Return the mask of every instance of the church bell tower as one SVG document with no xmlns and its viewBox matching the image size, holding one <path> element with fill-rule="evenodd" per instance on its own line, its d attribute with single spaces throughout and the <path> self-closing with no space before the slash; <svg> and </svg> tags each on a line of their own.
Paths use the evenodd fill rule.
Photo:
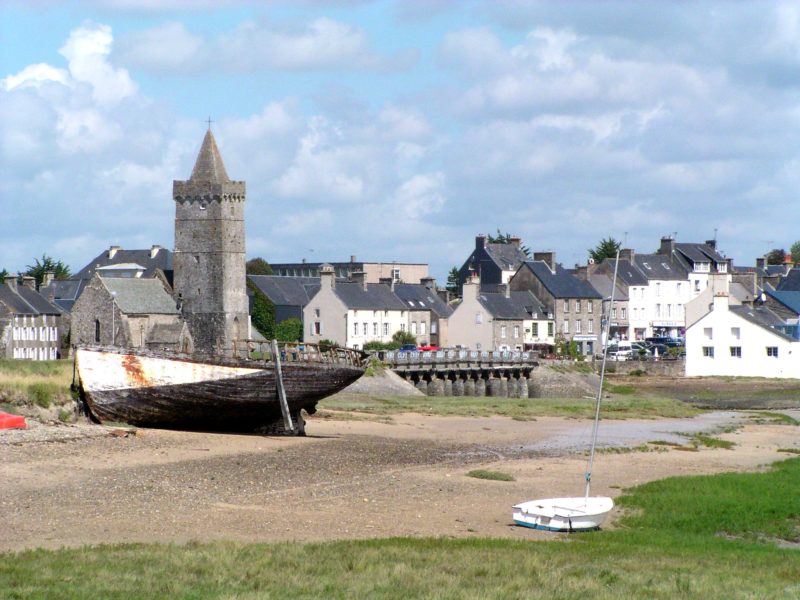
<svg viewBox="0 0 800 600">
<path fill-rule="evenodd" d="M 204 138 L 189 181 L 173 181 L 173 198 L 176 206 L 174 264 L 174 293 L 183 315 L 188 324 L 196 351 L 231 356 L 235 350 L 244 348 L 242 342 L 249 338 L 249 321 L 248 298 L 246 293 L 244 207 L 246 188 L 244 181 L 232 181 L 228 176 L 210 126 Z"/>
</svg>

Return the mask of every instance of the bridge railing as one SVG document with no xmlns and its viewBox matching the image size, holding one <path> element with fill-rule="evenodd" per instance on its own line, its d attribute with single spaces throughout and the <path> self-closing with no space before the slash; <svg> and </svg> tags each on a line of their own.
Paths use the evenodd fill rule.
<svg viewBox="0 0 800 600">
<path fill-rule="evenodd" d="M 429 364 L 433 365 L 466 363 L 469 364 L 516 364 L 525 363 L 532 364 L 538 362 L 538 354 L 534 352 L 503 351 L 440 350 L 438 351 L 389 351 L 379 352 L 378 357 L 384 362 L 395 366 Z"/>
</svg>

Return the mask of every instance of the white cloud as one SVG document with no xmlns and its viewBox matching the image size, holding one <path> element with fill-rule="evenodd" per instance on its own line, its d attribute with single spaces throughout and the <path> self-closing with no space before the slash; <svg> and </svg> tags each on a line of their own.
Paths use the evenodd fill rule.
<svg viewBox="0 0 800 600">
<path fill-rule="evenodd" d="M 445 177 L 443 173 L 437 172 L 430 174 L 423 174 L 417 175 L 402 183 L 397 189 L 390 202 L 390 212 L 395 212 L 399 209 L 406 220 L 424 220 L 428 216 L 440 212 L 446 201 L 445 190 Z"/>
<path fill-rule="evenodd" d="M 69 85 L 69 76 L 67 71 L 63 69 L 59 69 L 44 63 L 38 63 L 26 67 L 21 71 L 14 75 L 10 75 L 0 80 L 0 84 L 7 92 L 17 88 L 32 87 L 37 88 L 46 83 L 53 82 Z"/>
</svg>

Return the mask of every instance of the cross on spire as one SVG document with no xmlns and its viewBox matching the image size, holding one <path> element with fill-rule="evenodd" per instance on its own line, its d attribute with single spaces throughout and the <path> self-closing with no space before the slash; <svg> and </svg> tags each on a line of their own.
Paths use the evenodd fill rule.
<svg viewBox="0 0 800 600">
<path fill-rule="evenodd" d="M 210 131 L 211 125 L 212 121 L 213 122 L 209 116 L 207 120 L 208 128 Z"/>
</svg>

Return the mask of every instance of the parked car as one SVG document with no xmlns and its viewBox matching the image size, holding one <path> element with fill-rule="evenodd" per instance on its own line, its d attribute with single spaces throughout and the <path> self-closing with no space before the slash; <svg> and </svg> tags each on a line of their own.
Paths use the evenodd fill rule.
<svg viewBox="0 0 800 600">
<path fill-rule="evenodd" d="M 425 345 L 423 346 L 419 346 L 417 349 L 420 351 L 438 351 L 439 347 L 435 345 Z"/>
<path fill-rule="evenodd" d="M 414 344 L 403 344 L 398 350 L 399 353 L 416 352 L 418 347 Z"/>
</svg>

